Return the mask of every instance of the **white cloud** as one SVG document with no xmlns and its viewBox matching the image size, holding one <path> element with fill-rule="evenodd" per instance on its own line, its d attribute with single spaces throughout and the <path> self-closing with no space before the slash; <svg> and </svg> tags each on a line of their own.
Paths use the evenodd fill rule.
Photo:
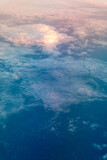
<svg viewBox="0 0 107 160">
<path fill-rule="evenodd" d="M 102 158 L 103 160 L 107 160 L 107 154 L 106 154 L 102 156 Z"/>
</svg>

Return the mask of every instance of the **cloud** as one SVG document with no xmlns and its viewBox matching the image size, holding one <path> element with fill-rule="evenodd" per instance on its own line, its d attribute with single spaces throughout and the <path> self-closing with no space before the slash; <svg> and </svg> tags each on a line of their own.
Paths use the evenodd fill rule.
<svg viewBox="0 0 107 160">
<path fill-rule="evenodd" d="M 48 10 L 37 11 L 33 10 L 35 6 L 26 13 L 27 4 L 28 3 L 24 1 L 21 3 L 25 4 L 24 9 L 18 15 L 14 8 L 13 13 L 15 14 L 11 14 L 11 11 L 7 11 L 3 8 L 3 12 L 0 16 L 0 51 L 2 76 L 5 78 L 2 81 L 2 88 L 1 92 L 2 102 L 1 100 L 2 106 L 1 113 L 6 114 L 6 112 L 10 112 L 14 108 L 10 108 L 8 111 L 8 107 L 4 105 L 11 99 L 10 105 L 15 107 L 15 103 L 23 109 L 25 99 L 23 98 L 23 94 L 25 97 L 30 96 L 39 101 L 43 104 L 45 108 L 48 108 L 53 110 L 62 111 L 65 109 L 65 106 L 70 106 L 70 104 L 77 104 L 92 101 L 105 99 L 107 98 L 107 94 L 106 90 L 107 86 L 107 73 L 106 69 L 107 67 L 107 63 L 102 60 L 93 56 L 97 53 L 96 49 L 100 43 L 100 45 L 106 47 L 107 23 L 105 15 L 106 12 L 101 5 L 100 0 L 97 5 L 91 2 L 88 8 L 89 1 L 85 3 L 81 1 L 82 3 L 73 2 L 74 6 L 71 6 L 71 2 L 67 3 L 58 1 L 58 4 L 62 3 L 63 4 L 56 9 L 53 7 Z M 15 96 L 14 94 L 9 92 L 13 86 L 16 81 L 18 82 L 20 87 L 15 86 L 19 92 L 22 86 L 23 90 Z M 12 4 L 10 8 L 11 10 L 14 5 L 18 4 L 18 8 L 22 4 L 17 1 Z M 6 1 L 1 1 L 0 3 L 6 4 Z M 31 107 L 37 104 L 32 102 Z M 32 7 L 31 2 L 29 2 Z"/>
<path fill-rule="evenodd" d="M 102 156 L 102 160 L 107 160 L 107 154 L 106 154 Z"/>
<path fill-rule="evenodd" d="M 107 144 L 103 144 L 101 145 L 94 143 L 93 145 L 96 149 L 101 150 L 105 149 L 106 147 L 107 149 Z"/>
<path fill-rule="evenodd" d="M 91 58 L 85 58 L 76 59 L 71 56 L 57 57 L 49 56 L 44 58 L 43 55 L 39 51 L 35 53 L 32 48 L 24 47 L 10 47 L 6 45 L 2 48 L 0 48 L 4 54 L 0 55 L 1 59 L 0 63 L 1 75 L 0 74 L 1 84 L 0 83 L 1 91 L 0 90 L 1 97 L 1 105 L 2 107 L 0 111 L 0 115 L 5 116 L 11 113 L 17 112 L 21 109 L 38 105 L 43 105 L 46 109 L 50 109 L 56 112 L 66 111 L 67 108 L 73 104 L 78 104 L 86 102 L 91 102 L 97 100 L 99 101 L 107 98 L 106 90 L 107 82 L 107 78 L 105 73 L 106 71 L 106 63 L 96 60 L 96 61 Z M 31 97 L 30 105 L 25 102 L 26 101 L 27 97 Z M 95 128 L 96 126 L 92 124 L 91 128 Z"/>
<path fill-rule="evenodd" d="M 41 24 L 37 24 L 35 25 L 23 25 L 15 27 L 11 26 L 12 27 L 8 27 L 5 25 L 0 25 L 2 32 L 0 35 L 1 37 L 1 41 L 4 42 L 11 44 L 14 44 L 14 46 L 25 46 L 29 47 L 36 46 L 40 46 L 45 50 L 49 52 L 54 52 L 54 49 L 56 53 L 57 51 L 56 45 L 57 45 L 62 42 L 66 40 L 64 39 L 67 38 L 67 35 L 58 33 L 53 27 L 47 25 Z"/>
<path fill-rule="evenodd" d="M 0 36 L 6 41 L 15 45 L 20 46 L 20 45 L 27 46 L 32 46 L 37 45 L 43 47 L 44 51 L 53 52 L 58 54 L 63 54 L 63 53 L 80 56 L 84 56 L 87 55 L 88 51 L 86 50 L 90 49 L 92 50 L 95 45 L 100 43 L 100 45 L 106 47 L 107 22 L 105 17 L 105 13 L 106 11 L 102 9 L 102 6 L 104 6 L 106 2 L 96 1 L 98 2 L 79 0 L 75 2 L 73 1 L 74 6 L 72 8 L 71 5 L 71 1 L 68 0 L 68 3 L 65 3 L 65 1 L 58 1 L 57 4 L 60 4 L 60 8 L 59 6 L 58 9 L 51 8 L 51 11 L 47 9 L 46 11 L 43 10 L 39 12 L 32 12 L 28 15 L 23 13 L 24 14 L 11 14 L 11 12 L 7 13 L 8 12 L 3 12 L 0 16 L 1 23 L 0 28 L 1 28 L 1 32 Z M 20 5 L 20 3 L 18 2 L 14 2 L 14 6 L 16 4 Z M 21 2 L 27 5 L 26 1 Z M 32 2 L 33 3 L 40 3 L 38 2 Z M 31 7 L 32 7 L 31 2 L 30 2 Z M 77 2 L 82 2 L 78 4 Z M 47 5 L 48 1 L 46 1 Z M 99 16 L 99 12 L 100 10 L 100 14 Z M 65 46 L 67 47 L 62 47 Z"/>
<path fill-rule="evenodd" d="M 95 129 L 99 128 L 99 124 L 97 123 L 92 123 L 90 126 L 90 128 L 93 130 L 97 130 Z M 97 148 L 99 147 L 98 145 Z"/>
</svg>

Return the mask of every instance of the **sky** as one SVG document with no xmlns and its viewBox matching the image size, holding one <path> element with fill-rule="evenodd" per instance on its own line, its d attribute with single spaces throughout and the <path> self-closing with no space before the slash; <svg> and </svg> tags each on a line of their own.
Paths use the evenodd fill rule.
<svg viewBox="0 0 107 160">
<path fill-rule="evenodd" d="M 93 8 L 105 8 L 107 4 L 106 0 L 96 0 L 94 1 L 90 0 L 86 1 L 82 0 L 65 0 L 67 1 L 63 0 L 52 1 L 48 0 L 41 0 L 37 1 L 33 0 L 30 1 L 26 0 L 15 0 L 17 1 L 11 0 L 1 0 L 1 12 L 13 13 L 17 13 L 17 11 L 20 15 L 20 13 L 25 14 L 36 14 L 34 13 L 40 10 L 44 10 L 44 9 L 48 11 L 48 10 L 52 9 L 51 10 L 59 9 L 63 10 L 65 9 L 78 7 L 78 11 L 81 7 L 85 8 L 84 7 L 88 8 L 92 7 Z"/>
</svg>

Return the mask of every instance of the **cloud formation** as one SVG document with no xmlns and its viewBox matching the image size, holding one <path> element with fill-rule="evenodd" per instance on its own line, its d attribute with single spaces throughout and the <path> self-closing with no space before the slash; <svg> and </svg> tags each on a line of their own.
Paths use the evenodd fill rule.
<svg viewBox="0 0 107 160">
<path fill-rule="evenodd" d="M 106 39 L 107 31 L 107 23 L 105 15 L 106 11 L 105 9 L 106 5 L 104 7 L 105 1 L 102 5 L 100 1 L 96 2 L 98 3 L 80 1 L 82 3 L 71 2 L 75 5 L 72 7 L 70 0 L 68 4 L 63 1 L 59 1 L 56 3 L 61 4 L 58 8 L 50 7 L 49 6 L 49 10 L 45 10 L 34 12 L 33 7 L 32 12 L 28 10 L 29 15 L 25 12 L 27 5 L 25 1 L 21 2 L 25 5 L 25 9 L 21 11 L 18 15 L 16 10 L 14 14 L 10 11 L 4 12 L 0 15 L 0 56 L 1 60 L 0 62 L 2 74 L 1 78 L 3 82 L 2 87 L 1 93 L 2 101 L 1 115 L 13 111 L 13 107 L 8 110 L 7 103 L 11 99 L 10 106 L 15 106 L 15 103 L 17 103 L 15 110 L 19 105 L 19 108 L 23 108 L 27 96 L 31 96 L 32 98 L 37 100 L 37 102 L 29 104 L 32 106 L 37 105 L 39 100 L 43 104 L 45 108 L 49 108 L 53 110 L 61 111 L 65 109 L 65 106 L 69 106 L 72 104 L 77 104 L 87 102 L 91 102 L 97 100 L 102 100 L 107 98 L 107 70 L 106 72 L 107 63 L 104 61 L 107 59 L 107 55 L 103 51 L 107 46 Z M 20 84 L 15 86 L 18 92 L 14 96 L 12 89 L 15 82 Z M 18 4 L 18 0 L 11 5 L 14 5 Z M 4 5 L 7 1 L 0 1 Z M 100 46 L 102 52 L 98 51 Z M 21 87 L 23 90 L 19 91 Z M 49 1 L 51 7 L 53 3 L 53 1 L 51 5 Z M 97 12 L 100 11 L 100 14 Z"/>
<path fill-rule="evenodd" d="M 36 46 L 40 46 L 45 50 L 49 52 L 54 52 L 54 49 L 56 53 L 57 51 L 56 45 L 63 42 L 68 37 L 67 35 L 58 33 L 55 29 L 55 28 L 48 25 L 41 24 L 38 24 L 34 25 L 25 25 L 8 27 L 5 25 L 0 25 L 1 31 L 2 31 L 0 35 L 1 36 L 1 40 L 2 42 L 6 42 L 10 44 L 14 44 L 14 46 L 25 46 L 29 47 Z"/>
<path fill-rule="evenodd" d="M 61 7 L 62 8 L 57 10 L 51 9 L 51 11 L 47 10 L 47 12 L 36 12 L 34 15 L 33 13 L 29 15 L 23 14 L 24 15 L 19 14 L 19 15 L 11 14 L 9 15 L 5 13 L 5 14 L 2 13 L 0 17 L 0 21 L 2 22 L 0 26 L 1 32 L 0 37 L 1 35 L 1 41 L 3 37 L 3 39 L 6 43 L 6 41 L 15 45 L 32 46 L 33 45 L 43 46 L 44 50 L 48 51 L 49 52 L 54 52 L 56 51 L 59 55 L 60 54 L 64 53 L 73 55 L 75 53 L 80 56 L 85 55 L 89 52 L 89 49 L 93 51 L 95 47 L 100 44 L 101 47 L 105 47 L 107 46 L 106 42 L 107 40 L 106 36 L 107 32 L 107 21 L 105 16 L 106 10 L 102 8 L 103 3 L 99 1 L 92 3 L 94 2 L 87 2 L 81 1 L 80 6 L 81 6 L 79 9 L 77 3 L 73 2 L 71 3 L 74 4 L 74 9 L 65 5 L 65 1 L 61 2 L 57 2 L 58 4 L 62 3 Z M 87 8 L 88 6 L 88 12 L 86 12 Z M 100 9 L 100 14 L 98 13 L 99 11 Z M 69 0 L 69 4 L 71 4 Z M 106 3 L 105 1 L 104 4 Z"/>
</svg>

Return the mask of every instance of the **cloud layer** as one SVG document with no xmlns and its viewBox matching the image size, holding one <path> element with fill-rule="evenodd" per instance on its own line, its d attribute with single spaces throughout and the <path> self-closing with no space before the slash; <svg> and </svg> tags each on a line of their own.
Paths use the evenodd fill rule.
<svg viewBox="0 0 107 160">
<path fill-rule="evenodd" d="M 81 3 L 73 2 L 68 1 L 68 4 L 63 1 L 57 1 L 58 7 L 55 9 L 54 5 L 50 4 L 49 10 L 46 10 L 46 5 L 44 4 L 40 7 L 40 11 L 35 12 L 33 7 L 32 11 L 25 12 L 27 5 L 34 3 L 36 5 L 34 1 L 26 4 L 25 0 L 21 2 L 25 5 L 25 9 L 21 10 L 21 13 L 17 14 L 17 9 L 14 13 L 9 10 L 0 14 L 0 56 L 1 74 L 0 78 L 2 82 L 1 87 L 1 115 L 5 115 L 8 113 L 13 112 L 30 105 L 33 106 L 38 105 L 40 102 L 44 107 L 59 111 L 65 110 L 66 106 L 70 106 L 72 104 L 77 104 L 90 101 L 107 99 L 107 73 L 106 69 L 107 65 L 106 61 L 107 57 L 106 51 L 107 49 L 107 20 L 105 15 L 106 11 L 106 1 L 102 3 L 99 1 L 93 3 L 92 1 L 88 2 L 81 1 Z M 19 0 L 11 5 L 10 9 L 12 9 L 12 5 L 20 6 Z M 27 97 L 31 96 L 31 103 L 27 105 Z M 2 5 L 8 4 L 8 1 L 0 1 Z M 14 92 L 14 87 L 17 92 L 15 96 Z M 37 5 L 40 5 L 39 1 Z M 9 103 L 11 107 L 9 108 Z"/>
</svg>

